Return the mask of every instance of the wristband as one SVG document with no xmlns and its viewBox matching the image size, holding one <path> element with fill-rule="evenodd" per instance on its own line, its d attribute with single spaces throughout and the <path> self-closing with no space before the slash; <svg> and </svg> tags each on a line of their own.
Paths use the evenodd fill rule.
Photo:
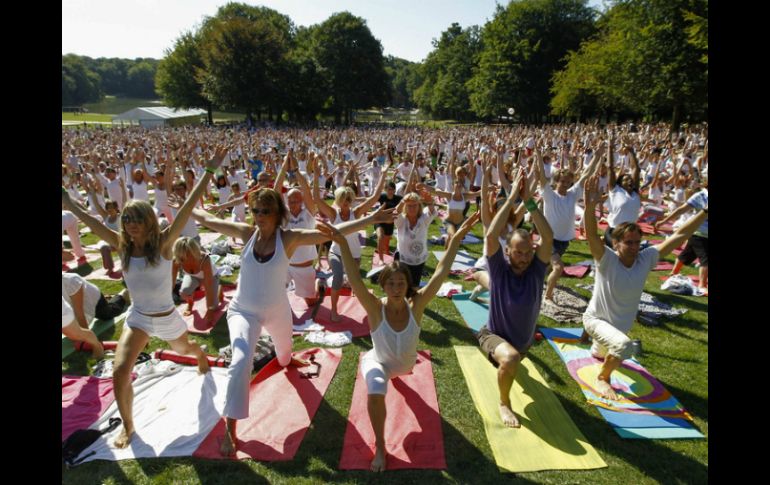
<svg viewBox="0 0 770 485">
<path fill-rule="evenodd" d="M 206 166 L 205 171 L 213 175 L 215 172 L 215 170 L 209 167 L 207 167 Z"/>
<path fill-rule="evenodd" d="M 533 212 L 538 209 L 537 203 L 534 201 L 535 200 L 531 198 L 525 202 L 525 206 L 528 212 Z"/>
</svg>

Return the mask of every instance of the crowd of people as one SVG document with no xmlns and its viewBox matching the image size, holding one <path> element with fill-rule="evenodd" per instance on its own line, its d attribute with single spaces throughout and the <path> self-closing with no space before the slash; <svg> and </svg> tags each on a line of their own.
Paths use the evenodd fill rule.
<svg viewBox="0 0 770 485">
<path fill-rule="evenodd" d="M 187 337 L 187 328 L 172 299 L 173 282 L 181 275 L 181 294 L 191 312 L 193 292 L 204 289 L 208 309 L 214 311 L 222 298 L 215 267 L 200 244 L 199 225 L 244 244 L 236 292 L 227 314 L 232 354 L 224 415 L 226 430 L 220 452 L 232 456 L 237 448 L 236 421 L 248 417 L 248 388 L 255 343 L 263 329 L 272 336 L 280 366 L 308 364 L 291 358 L 292 317 L 286 287 L 262 282 L 286 281 L 316 314 L 327 290 L 319 259 L 325 252 L 331 271 L 331 321 L 338 321 L 339 289 L 348 284 L 368 315 L 373 348 L 361 362 L 369 393 L 369 413 L 377 441 L 372 471 L 385 469 L 385 397 L 388 379 L 409 372 L 414 363 L 422 314 L 447 275 L 463 238 L 481 220 L 483 255 L 472 299 L 488 288 L 489 321 L 477 334 L 480 349 L 498 370 L 501 421 L 508 427 L 520 426 L 510 404 L 510 392 L 519 364 L 532 344 L 543 298 L 555 306 L 554 291 L 564 268 L 562 258 L 574 238 L 586 238 L 596 265 L 596 287 L 583 318 L 593 355 L 604 362 L 595 387 L 607 399 L 618 399 L 609 377 L 630 354 L 629 333 L 646 278 L 659 259 L 686 242 L 672 273 L 698 260 L 701 293 L 708 292 L 708 126 L 689 126 L 673 134 L 667 124 L 623 125 L 574 124 L 566 125 L 443 128 L 389 127 L 307 129 L 183 127 L 164 129 L 62 130 L 62 231 L 67 231 L 75 255 L 67 258 L 63 245 L 63 271 L 75 257 L 83 264 L 85 256 L 77 229 L 78 219 L 100 238 L 103 264 L 109 275 L 123 277 L 128 293 L 109 301 L 71 273 L 62 272 L 63 334 L 92 343 L 95 357 L 104 353 L 87 325 L 89 318 L 110 318 L 131 303 L 115 357 L 115 394 L 124 428 L 114 445 L 127 447 L 133 432 L 130 368 L 151 335 L 165 339 L 177 353 L 196 356 L 201 373 L 209 369 L 203 351 Z M 385 264 L 378 281 L 385 296 L 380 299 L 369 293 L 359 274 L 362 252 L 357 231 L 373 226 L 378 240 L 372 263 Z M 428 256 L 428 230 L 437 217 L 444 223 L 446 252 L 430 278 L 421 285 Z M 641 222 L 673 234 L 641 251 Z M 120 258 L 122 273 L 116 273 L 112 253 Z M 602 239 L 598 219 L 607 223 Z"/>
</svg>

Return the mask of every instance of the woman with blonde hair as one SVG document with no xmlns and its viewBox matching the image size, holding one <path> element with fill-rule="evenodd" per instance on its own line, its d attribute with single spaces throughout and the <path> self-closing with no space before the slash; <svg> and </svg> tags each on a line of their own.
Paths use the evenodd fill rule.
<svg viewBox="0 0 770 485">
<path fill-rule="evenodd" d="M 423 269 L 428 257 L 428 230 L 436 214 L 432 196 L 427 191 L 423 191 L 422 196 L 415 192 L 411 192 L 405 195 L 395 211 L 399 214 L 394 223 L 396 230 L 397 250 L 393 258 L 406 266 L 410 272 L 413 288 L 418 290 Z M 423 210 L 423 202 L 428 205 Z"/>
<path fill-rule="evenodd" d="M 318 230 L 302 229 L 284 229 L 289 213 L 281 195 L 272 188 L 263 188 L 249 194 L 248 207 L 253 217 L 253 225 L 225 221 L 198 209 L 193 210 L 193 217 L 208 228 L 231 237 L 247 241 L 242 253 L 242 261 L 235 294 L 230 303 L 227 316 L 232 352 L 232 359 L 228 371 L 227 395 L 223 413 L 226 423 L 226 432 L 219 452 L 225 456 L 234 456 L 237 446 L 236 424 L 238 419 L 245 419 L 249 413 L 249 386 L 256 342 L 263 328 L 269 333 L 273 341 L 279 364 L 284 367 L 292 363 L 292 314 L 285 286 L 277 282 L 285 282 L 291 257 L 300 246 L 324 243 L 329 237 Z M 393 220 L 392 211 L 380 210 L 370 216 L 343 224 L 338 228 L 346 235 L 375 222 Z M 302 362 L 294 361 L 294 365 L 306 365 Z"/>
<path fill-rule="evenodd" d="M 313 199 L 320 213 L 327 218 L 334 226 L 349 221 L 359 220 L 374 204 L 379 198 L 385 182 L 385 177 L 381 177 L 374 194 L 355 207 L 351 207 L 356 197 L 354 191 L 348 187 L 337 188 L 334 193 L 335 198 L 334 207 L 327 205 L 320 196 L 320 190 L 317 183 L 313 188 Z M 339 244 L 332 243 L 328 256 L 333 275 L 330 294 L 331 298 L 331 321 L 336 322 L 342 321 L 337 312 L 337 305 L 339 298 L 339 291 L 342 286 L 345 271 L 342 262 Z M 358 238 L 358 234 L 353 233 L 346 236 L 354 257 L 360 265 L 361 245 Z"/>
<path fill-rule="evenodd" d="M 176 310 L 172 297 L 172 246 L 188 219 L 195 203 L 200 196 L 214 171 L 223 161 L 226 149 L 220 146 L 216 151 L 214 158 L 206 164 L 206 172 L 182 206 L 172 224 L 161 232 L 157 217 L 150 203 L 140 200 L 132 200 L 125 205 L 122 212 L 120 231 L 113 231 L 72 202 L 67 192 L 62 188 L 62 204 L 67 207 L 97 235 L 110 245 L 117 248 L 121 258 L 124 278 L 132 299 L 117 348 L 113 375 L 115 397 L 124 428 L 113 444 L 118 448 L 125 448 L 130 442 L 135 431 L 132 412 L 133 392 L 131 381 L 131 371 L 138 355 L 153 335 L 166 340 L 176 353 L 196 356 L 200 373 L 206 373 L 209 368 L 207 360 L 199 345 L 189 340 L 185 322 Z"/>
</svg>

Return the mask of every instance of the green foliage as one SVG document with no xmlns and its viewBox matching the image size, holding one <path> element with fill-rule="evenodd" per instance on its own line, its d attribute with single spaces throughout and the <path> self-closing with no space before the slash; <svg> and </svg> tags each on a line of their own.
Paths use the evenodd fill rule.
<svg viewBox="0 0 770 485">
<path fill-rule="evenodd" d="M 153 59 L 145 59 L 137 62 L 130 67 L 127 72 L 127 79 L 126 94 L 132 97 L 154 97 L 156 96 L 154 79 L 158 63 L 158 61 Z"/>
<path fill-rule="evenodd" d="M 556 114 L 574 114 L 578 111 L 599 107 L 606 110 L 625 111 L 651 116 L 662 113 L 673 114 L 673 130 L 685 112 L 700 116 L 708 109 L 707 30 L 707 0 L 628 0 L 617 2 L 607 11 L 598 36 L 582 45 L 577 53 L 569 56 L 565 71 L 554 76 L 552 109 Z"/>
<path fill-rule="evenodd" d="M 62 106 L 73 105 L 78 105 L 90 101 L 97 101 L 102 97 L 101 80 L 99 75 L 92 70 L 88 68 L 84 59 L 79 56 L 72 54 L 62 56 Z"/>
<path fill-rule="evenodd" d="M 549 112 L 550 93 L 549 88 L 552 75 L 565 65 L 564 56 L 571 50 L 577 49 L 581 42 L 595 32 L 594 19 L 596 12 L 587 5 L 587 0 L 523 0 L 510 2 L 506 8 L 499 6 L 493 19 L 484 26 L 482 33 L 483 47 L 472 79 L 468 82 L 472 110 L 480 117 L 488 118 L 504 114 L 509 107 L 514 107 L 519 114 L 530 121 L 537 121 Z"/>
<path fill-rule="evenodd" d="M 464 29 L 457 23 L 453 23 L 441 36 L 438 40 L 434 39 L 433 44 L 435 48 L 428 56 L 420 68 L 421 83 L 414 91 L 413 97 L 419 108 L 438 118 L 468 119 L 471 114 L 469 95 L 466 83 L 472 76 L 476 58 L 481 48 L 480 33 L 478 26 L 472 26 Z"/>
<path fill-rule="evenodd" d="M 348 123 L 352 109 L 366 108 L 386 105 L 389 93 L 388 78 L 385 70 L 380 42 L 374 37 L 363 19 L 346 12 L 334 14 L 311 31 L 311 47 L 313 55 L 322 69 L 322 75 L 329 88 L 329 108 L 339 123 L 343 113 Z"/>
<path fill-rule="evenodd" d="M 410 82 L 415 76 L 417 70 L 420 64 L 416 63 L 390 55 L 385 58 L 385 70 L 388 76 L 390 88 L 390 98 L 389 105 L 395 107 L 410 109 L 414 107 L 411 94 L 414 90 Z"/>
<path fill-rule="evenodd" d="M 201 83 L 197 80 L 205 76 L 204 66 L 199 47 L 200 38 L 191 32 L 186 32 L 176 41 L 173 49 L 167 49 L 165 58 L 160 61 L 155 79 L 157 92 L 161 95 L 168 106 L 187 109 L 192 108 L 206 108 L 211 115 L 211 102 L 203 95 Z M 209 122 L 213 121 L 209 117 Z"/>
</svg>

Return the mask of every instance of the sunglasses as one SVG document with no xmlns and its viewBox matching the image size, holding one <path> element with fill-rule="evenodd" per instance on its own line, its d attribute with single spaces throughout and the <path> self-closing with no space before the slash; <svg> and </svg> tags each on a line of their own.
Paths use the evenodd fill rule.
<svg viewBox="0 0 770 485">
<path fill-rule="evenodd" d="M 255 215 L 268 215 L 272 213 L 272 210 L 268 208 L 261 208 L 263 209 L 257 208 L 250 208 L 250 211 Z"/>
<path fill-rule="evenodd" d="M 121 216 L 121 220 L 124 224 L 131 223 L 141 223 L 141 219 L 130 215 L 125 214 Z"/>
</svg>

